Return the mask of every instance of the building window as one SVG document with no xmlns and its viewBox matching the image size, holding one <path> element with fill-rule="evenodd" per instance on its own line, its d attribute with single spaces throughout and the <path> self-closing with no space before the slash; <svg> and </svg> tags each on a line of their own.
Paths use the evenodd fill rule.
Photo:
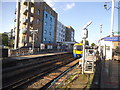
<svg viewBox="0 0 120 90">
<path fill-rule="evenodd" d="M 50 37 L 51 36 L 51 32 L 49 32 Z"/>
<path fill-rule="evenodd" d="M 51 41 L 52 40 L 49 40 L 49 44 Z"/>
<path fill-rule="evenodd" d="M 47 9 L 45 5 L 44 9 Z"/>
<path fill-rule="evenodd" d="M 40 10 L 38 10 L 37 14 L 40 15 Z"/>
<path fill-rule="evenodd" d="M 38 36 L 36 36 L 36 42 L 38 40 Z"/>
<path fill-rule="evenodd" d="M 44 34 L 48 33 L 47 32 L 47 30 L 44 30 Z"/>
<path fill-rule="evenodd" d="M 40 2 L 38 2 L 38 6 L 40 6 Z"/>
<path fill-rule="evenodd" d="M 44 41 L 46 41 L 46 38 L 44 38 Z"/>
<path fill-rule="evenodd" d="M 37 24 L 40 24 L 40 19 L 37 19 Z"/>
<path fill-rule="evenodd" d="M 50 21 L 52 22 L 52 17 L 50 17 Z"/>
<path fill-rule="evenodd" d="M 47 13 L 46 16 L 45 14 L 46 18 L 48 17 Z"/>
<path fill-rule="evenodd" d="M 47 25 L 47 22 L 45 22 L 45 25 Z"/>
<path fill-rule="evenodd" d="M 52 14 L 51 10 L 50 13 L 51 14 Z"/>
<path fill-rule="evenodd" d="M 50 29 L 52 29 L 52 25 L 50 23 Z"/>
</svg>

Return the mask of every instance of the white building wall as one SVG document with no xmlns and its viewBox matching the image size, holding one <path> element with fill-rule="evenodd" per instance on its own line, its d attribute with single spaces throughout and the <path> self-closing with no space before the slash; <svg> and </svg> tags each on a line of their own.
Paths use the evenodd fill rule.
<svg viewBox="0 0 120 90">
<path fill-rule="evenodd" d="M 108 41 L 101 40 L 101 45 L 103 48 L 103 56 L 106 56 L 106 60 L 108 60 L 111 58 L 110 54 L 111 56 L 110 49 L 111 48 L 109 48 L 111 44 L 111 43 L 112 42 Z M 105 49 L 105 45 L 106 47 L 106 52 Z"/>
<path fill-rule="evenodd" d="M 61 22 L 57 21 L 57 25 L 56 38 L 56 42 L 64 42 L 65 40 L 65 32 L 66 28 Z"/>
</svg>

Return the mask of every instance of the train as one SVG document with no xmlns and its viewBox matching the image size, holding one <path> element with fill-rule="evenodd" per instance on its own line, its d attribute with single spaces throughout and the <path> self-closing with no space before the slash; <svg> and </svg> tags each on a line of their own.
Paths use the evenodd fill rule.
<svg viewBox="0 0 120 90">
<path fill-rule="evenodd" d="M 83 44 L 81 43 L 75 43 L 73 46 L 73 56 L 76 58 L 81 58 L 82 57 L 83 49 Z"/>
</svg>

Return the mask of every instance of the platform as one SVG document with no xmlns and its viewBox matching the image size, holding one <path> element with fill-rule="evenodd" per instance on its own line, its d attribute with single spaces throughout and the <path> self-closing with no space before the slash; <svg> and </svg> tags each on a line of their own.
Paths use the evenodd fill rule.
<svg viewBox="0 0 120 90">
<path fill-rule="evenodd" d="M 67 52 L 59 52 L 57 53 L 49 53 L 43 54 L 29 55 L 19 56 L 15 57 L 1 58 L 0 59 L 1 60 L 5 61 L 4 62 L 4 63 L 11 62 L 18 60 L 30 59 L 39 57 L 43 57 L 55 55 L 59 54 L 57 55 L 62 54 L 69 53 Z"/>
<path fill-rule="evenodd" d="M 104 88 L 104 89 L 107 88 L 113 89 L 111 88 L 118 90 L 120 90 L 120 63 L 118 61 L 106 60 L 107 61 L 102 61 L 102 66 L 101 77 L 101 81 L 100 85 L 101 83 L 100 87 L 101 89 Z"/>
</svg>

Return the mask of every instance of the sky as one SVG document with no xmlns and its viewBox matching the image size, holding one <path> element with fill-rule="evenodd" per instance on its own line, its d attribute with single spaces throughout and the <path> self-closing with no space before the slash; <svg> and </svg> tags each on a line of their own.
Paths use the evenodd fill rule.
<svg viewBox="0 0 120 90">
<path fill-rule="evenodd" d="M 105 37 L 106 36 L 110 34 L 110 30 L 111 14 L 111 9 L 109 10 L 105 10 L 104 7 L 105 2 L 55 2 L 48 0 L 47 1 L 47 2 L 58 14 L 58 20 L 66 26 L 68 26 L 68 25 L 73 27 L 75 31 L 75 37 L 74 37 L 77 42 L 81 42 L 82 38 L 82 28 L 87 22 L 92 21 L 92 23 L 88 28 L 88 36 L 87 40 L 91 43 L 97 43 L 98 39 L 101 37 Z M 0 32 L 10 32 L 11 29 L 14 28 L 14 22 L 15 14 L 14 14 L 16 6 L 16 2 L 2 2 L 2 6 L 1 5 L 0 3 L 0 8 L 2 7 L 2 14 L 0 14 L 2 18 L 0 18 L 0 21 L 2 21 L 2 29 L 0 29 Z M 118 9 L 115 9 L 114 24 L 114 31 L 118 31 Z M 100 37 L 100 35 L 100 24 L 103 24 L 102 33 Z M 111 7 L 111 3 L 108 3 L 108 7 Z M 115 6 L 118 6 L 117 3 L 116 1 Z"/>
</svg>

